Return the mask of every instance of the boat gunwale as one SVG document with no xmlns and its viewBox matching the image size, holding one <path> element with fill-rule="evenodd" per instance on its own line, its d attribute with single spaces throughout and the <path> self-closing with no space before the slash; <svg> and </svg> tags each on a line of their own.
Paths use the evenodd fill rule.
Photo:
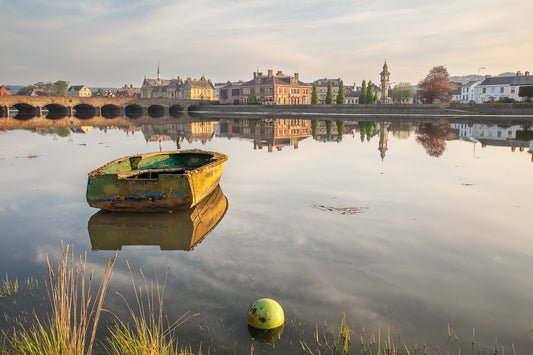
<svg viewBox="0 0 533 355">
<path fill-rule="evenodd" d="M 122 179 L 145 172 L 155 172 L 153 171 L 161 172 L 170 171 L 174 169 L 184 170 L 184 175 L 195 172 L 199 169 L 205 169 L 206 167 L 213 166 L 226 162 L 228 158 L 225 154 L 217 152 L 197 149 L 193 149 L 189 150 L 156 152 L 135 154 L 118 158 L 88 173 L 88 177 L 103 175 L 117 175 L 117 178 Z M 143 169 L 133 169 L 119 172 L 109 173 L 102 172 L 102 170 L 121 161 L 134 157 L 141 157 L 141 159 L 148 157 L 166 154 L 171 155 L 187 154 L 188 153 L 203 155 L 211 155 L 210 161 L 200 166 L 193 169 L 181 168 L 165 168 Z"/>
</svg>

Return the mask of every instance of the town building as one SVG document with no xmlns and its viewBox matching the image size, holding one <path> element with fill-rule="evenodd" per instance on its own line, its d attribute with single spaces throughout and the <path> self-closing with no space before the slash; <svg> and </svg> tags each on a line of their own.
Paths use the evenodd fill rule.
<svg viewBox="0 0 533 355">
<path fill-rule="evenodd" d="M 66 93 L 66 96 L 75 97 L 91 97 L 92 93 L 90 89 L 85 85 L 80 85 L 76 86 L 70 86 Z"/>
<path fill-rule="evenodd" d="M 196 100 L 213 101 L 217 99 L 214 86 L 211 80 L 207 80 L 203 75 L 199 80 L 188 78 L 184 81 L 179 76 L 175 79 L 165 80 L 167 79 L 161 79 L 159 66 L 158 65 L 157 79 L 150 79 L 145 77 L 141 87 L 140 92 L 142 98 L 179 98 Z"/>
<path fill-rule="evenodd" d="M 345 98 L 345 104 L 358 104 L 359 102 L 359 97 L 355 85 L 353 86 L 344 86 Z"/>
<path fill-rule="evenodd" d="M 305 105 L 310 104 L 311 92 L 311 86 L 299 80 L 299 74 L 295 72 L 294 76 L 286 75 L 279 71 L 274 75 L 272 69 L 268 69 L 267 76 L 260 72 L 254 72 L 252 80 L 242 83 L 231 83 L 219 89 L 220 93 L 219 100 L 221 104 L 248 104 L 251 97 L 254 98 L 257 103 L 269 105 L 269 104 L 286 105 Z"/>
<path fill-rule="evenodd" d="M 323 79 L 319 79 L 313 82 L 317 87 L 317 92 L 319 99 L 319 104 L 326 104 L 327 89 L 330 81 L 332 86 L 332 92 L 333 102 L 331 103 L 336 103 L 337 96 L 339 91 L 340 84 L 342 80 L 340 78 L 334 79 L 329 79 L 325 78 Z"/>
<path fill-rule="evenodd" d="M 461 102 L 466 104 L 467 103 L 474 102 L 476 99 L 475 94 L 477 86 L 482 82 L 480 81 L 473 80 L 466 83 L 462 85 L 461 90 Z"/>
<path fill-rule="evenodd" d="M 11 89 L 4 86 L 0 86 L 0 96 L 5 95 L 11 95 Z"/>
<path fill-rule="evenodd" d="M 139 88 L 135 88 L 130 83 L 129 87 L 128 85 L 124 85 L 124 87 L 119 89 L 115 91 L 115 96 L 118 97 L 136 97 L 140 98 L 141 96 L 141 89 Z"/>
<path fill-rule="evenodd" d="M 522 86 L 533 86 L 533 78 L 527 70 L 523 76 L 519 70 L 515 76 L 495 77 L 488 76 L 476 87 L 475 94 L 475 99 L 476 103 L 481 103 L 489 101 L 497 101 L 503 98 L 513 99 L 521 102 L 524 99 L 518 96 L 519 88 Z"/>
</svg>

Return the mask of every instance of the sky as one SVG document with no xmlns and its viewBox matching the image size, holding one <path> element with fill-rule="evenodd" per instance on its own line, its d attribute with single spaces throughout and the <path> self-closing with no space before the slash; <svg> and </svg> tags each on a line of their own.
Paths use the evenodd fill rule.
<svg viewBox="0 0 533 355">
<path fill-rule="evenodd" d="M 308 0 L 126 0 L 0 0 L 0 85 L 27 85 L 42 82 L 64 80 L 73 85 L 86 85 L 90 87 L 121 87 L 126 84 L 141 87 L 144 77 L 157 78 L 158 64 L 162 79 L 206 77 L 216 83 L 252 79 L 254 70 L 266 73 L 268 69 L 289 74 L 299 73 L 301 81 L 310 82 L 322 78 L 341 78 L 346 85 L 360 84 L 364 80 L 378 82 L 385 59 L 389 67 L 391 84 L 402 82 L 416 84 L 435 66 L 444 65 L 451 75 L 487 74 L 496 75 L 504 72 L 533 71 L 532 18 L 533 0 L 460 0 L 438 1 L 432 0 L 330 1 Z"/>
</svg>

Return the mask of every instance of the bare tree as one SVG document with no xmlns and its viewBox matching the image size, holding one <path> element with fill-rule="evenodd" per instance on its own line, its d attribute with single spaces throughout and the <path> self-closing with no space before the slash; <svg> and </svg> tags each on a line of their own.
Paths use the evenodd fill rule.
<svg viewBox="0 0 533 355">
<path fill-rule="evenodd" d="M 443 66 L 437 66 L 432 68 L 423 80 L 419 81 L 417 91 L 417 95 L 424 103 L 449 102 L 452 95 L 452 90 L 449 84 L 449 75 L 447 69 Z"/>
</svg>

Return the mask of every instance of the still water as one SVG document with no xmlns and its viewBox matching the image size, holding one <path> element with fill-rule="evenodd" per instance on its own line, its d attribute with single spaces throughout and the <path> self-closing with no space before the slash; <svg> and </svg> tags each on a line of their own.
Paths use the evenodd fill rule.
<svg viewBox="0 0 533 355">
<path fill-rule="evenodd" d="M 533 320 L 533 245 L 532 241 L 533 189 L 532 134 L 520 126 L 493 126 L 480 124 L 352 122 L 327 124 L 323 121 L 222 119 L 217 121 L 153 126 L 60 128 L 40 130 L 12 130 L 0 132 L 0 223 L 1 227 L 0 274 L 21 281 L 29 277 L 41 279 L 46 275 L 46 256 L 53 260 L 60 255 L 62 242 L 73 247 L 76 255 L 86 253 L 89 266 L 100 276 L 108 258 L 120 249 L 105 307 L 127 322 L 127 309 L 116 291 L 135 302 L 126 260 L 134 271 L 141 269 L 152 281 L 154 268 L 161 282 L 167 270 L 164 311 L 172 321 L 189 311 L 195 315 L 176 330 L 180 343 L 231 353 L 249 353 L 252 343 L 256 353 L 298 353 L 302 342 L 310 343 L 316 327 L 338 329 L 344 314 L 356 345 L 360 331 L 400 333 L 405 342 L 435 344 L 445 350 L 450 331 L 468 345 L 475 327 L 476 342 L 488 353 L 497 339 L 498 346 L 529 353 L 533 347 L 530 324 Z M 180 218 L 160 216 L 117 219 L 103 217 L 84 200 L 88 172 L 111 160 L 136 153 L 196 148 L 221 152 L 229 156 L 222 176 L 216 209 L 221 210 L 207 230 L 197 231 L 192 223 L 183 226 Z M 276 299 L 285 310 L 286 326 L 279 342 L 263 344 L 251 339 L 245 320 L 249 305 L 262 296 Z M 2 303 L 2 311 L 41 306 L 26 300 L 15 305 Z M 189 230 L 178 240 L 174 240 L 177 229 Z"/>
</svg>

